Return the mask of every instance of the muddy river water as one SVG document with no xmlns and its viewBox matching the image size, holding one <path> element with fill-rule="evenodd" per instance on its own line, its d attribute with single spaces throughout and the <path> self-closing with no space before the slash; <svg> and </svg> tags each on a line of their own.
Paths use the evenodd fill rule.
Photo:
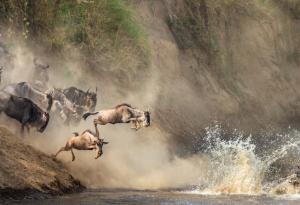
<svg viewBox="0 0 300 205">
<path fill-rule="evenodd" d="M 68 195 L 41 200 L 27 200 L 6 202 L 9 205 L 17 204 L 28 205 L 41 205 L 39 204 L 48 205 L 101 205 L 122 204 L 145 205 L 155 204 L 164 205 L 169 205 L 173 204 L 178 205 L 223 205 L 245 205 L 252 204 L 279 205 L 283 204 L 288 205 L 300 205 L 300 195 L 280 196 L 272 196 L 262 195 L 258 196 L 244 195 L 205 195 L 196 193 L 192 193 L 180 191 L 147 191 L 125 190 L 88 190 L 81 193 Z"/>
</svg>

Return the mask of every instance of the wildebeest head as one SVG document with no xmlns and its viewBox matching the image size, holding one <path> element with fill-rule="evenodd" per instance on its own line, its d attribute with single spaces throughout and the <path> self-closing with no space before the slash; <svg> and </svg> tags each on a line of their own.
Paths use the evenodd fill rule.
<svg viewBox="0 0 300 205">
<path fill-rule="evenodd" d="M 41 110 L 37 110 L 34 112 L 32 112 L 32 119 L 36 119 L 33 121 L 32 120 L 31 126 L 35 127 L 38 130 L 36 131 L 43 133 L 46 128 L 49 122 L 50 118 L 50 116 L 48 112 L 45 112 L 40 109 Z"/>
<path fill-rule="evenodd" d="M 97 103 L 97 89 L 96 87 L 96 92 L 90 92 L 89 89 L 86 91 L 85 104 L 89 109 L 89 111 L 94 111 Z"/>
<path fill-rule="evenodd" d="M 145 111 L 144 110 L 142 119 L 143 123 L 144 128 L 145 127 L 149 127 L 151 123 L 150 112 L 151 111 Z"/>
<path fill-rule="evenodd" d="M 39 123 L 41 124 L 40 128 L 37 130 L 42 133 L 46 128 L 49 122 L 50 116 L 48 112 L 44 112 L 43 114 L 42 112 L 42 116 Z"/>
<path fill-rule="evenodd" d="M 110 142 L 106 142 L 105 143 L 104 138 L 100 138 L 97 144 L 97 145 L 99 148 L 99 150 L 95 159 L 99 158 L 103 153 L 103 145 L 107 144 Z"/>
</svg>

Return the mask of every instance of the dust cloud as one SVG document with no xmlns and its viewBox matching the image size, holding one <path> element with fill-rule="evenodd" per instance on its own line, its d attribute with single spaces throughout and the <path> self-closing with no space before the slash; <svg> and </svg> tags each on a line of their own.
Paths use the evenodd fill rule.
<svg viewBox="0 0 300 205">
<path fill-rule="evenodd" d="M 159 79 L 159 74 L 156 69 L 152 69 L 153 73 L 148 74 L 146 79 L 139 80 L 145 82 L 137 92 L 131 92 L 131 90 L 119 92 L 121 88 L 98 79 L 91 72 L 87 70 L 81 62 L 81 58 L 80 53 L 75 51 L 64 61 L 60 61 L 50 56 L 38 56 L 35 52 L 21 45 L 10 50 L 13 57 L 10 63 L 11 67 L 6 69 L 5 78 L 2 87 L 10 83 L 26 81 L 30 82 L 34 69 L 33 60 L 35 57 L 50 65 L 49 73 L 50 77 L 49 85 L 58 88 L 65 88 L 71 86 L 75 86 L 85 90 L 89 88 L 93 90 L 98 86 L 98 104 L 96 109 L 103 109 L 113 107 L 119 103 L 126 102 L 143 110 L 150 109 L 152 112 L 152 124 L 150 128 L 144 128 L 138 131 L 130 129 L 131 124 L 124 124 L 100 126 L 100 136 L 110 143 L 104 146 L 104 153 L 102 157 L 97 160 L 94 159 L 95 155 L 95 151 L 79 151 L 75 150 L 76 161 L 71 163 L 71 153 L 67 152 L 62 152 L 58 158 L 64 162 L 68 167 L 71 173 L 80 180 L 88 187 L 98 187 L 146 189 L 153 189 L 186 186 L 195 183 L 201 174 L 201 171 L 204 167 L 204 160 L 198 156 L 193 156 L 186 158 L 180 158 L 172 154 L 172 149 L 169 144 L 170 136 L 159 128 L 154 110 L 160 89 L 158 81 Z M 60 147 L 64 146 L 68 138 L 72 136 L 72 132 L 81 132 L 87 129 L 94 129 L 91 116 L 87 121 L 83 121 L 77 126 L 67 126 L 62 123 L 59 118 L 52 115 L 48 126 L 45 132 L 41 134 L 33 131 L 29 135 L 24 138 L 24 141 L 38 149 L 48 154 L 54 154 Z M 20 129 L 14 122 L 13 125 L 7 125 L 18 134 Z M 100 79 L 106 78 L 103 75 Z"/>
</svg>

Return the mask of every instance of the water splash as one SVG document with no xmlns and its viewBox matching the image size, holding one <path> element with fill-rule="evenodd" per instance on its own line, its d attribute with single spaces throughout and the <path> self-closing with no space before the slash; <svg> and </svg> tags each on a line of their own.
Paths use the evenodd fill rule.
<svg viewBox="0 0 300 205">
<path fill-rule="evenodd" d="M 280 184 L 280 180 L 272 183 L 265 183 L 264 180 L 265 176 L 269 170 L 271 164 L 284 157 L 288 154 L 288 152 L 298 150 L 300 142 L 299 132 L 295 131 L 285 135 L 281 135 L 275 136 L 279 139 L 285 139 L 285 143 L 274 146 L 270 143 L 268 148 L 265 149 L 263 155 L 259 155 L 257 147 L 252 140 L 252 135 L 246 136 L 242 133 L 235 130 L 230 137 L 230 140 L 225 140 L 221 126 L 217 125 L 216 126 L 206 128 L 205 151 L 208 157 L 208 168 L 204 178 L 200 179 L 199 185 L 193 192 L 193 193 L 197 192 L 203 194 L 238 194 L 257 195 L 270 193 L 272 189 Z"/>
</svg>

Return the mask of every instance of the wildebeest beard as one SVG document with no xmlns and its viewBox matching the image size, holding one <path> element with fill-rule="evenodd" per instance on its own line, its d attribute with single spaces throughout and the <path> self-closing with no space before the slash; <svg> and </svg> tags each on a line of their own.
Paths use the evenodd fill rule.
<svg viewBox="0 0 300 205">
<path fill-rule="evenodd" d="M 146 119 L 147 124 L 149 127 L 151 123 L 150 112 L 146 111 L 144 114 Z"/>
<path fill-rule="evenodd" d="M 46 128 L 49 122 L 50 117 L 49 113 L 46 113 L 46 121 L 43 126 L 39 129 L 39 132 L 44 132 L 44 131 Z"/>
<path fill-rule="evenodd" d="M 28 122 L 32 123 L 36 123 L 41 124 L 41 126 L 37 128 L 39 132 L 43 132 L 46 128 L 49 122 L 50 118 L 50 116 L 48 112 L 43 113 L 42 111 L 37 111 L 36 109 L 32 109 L 31 112 L 31 116 L 32 116 L 30 121 Z M 46 119 L 44 122 L 43 115 L 44 114 L 46 115 Z"/>
</svg>

